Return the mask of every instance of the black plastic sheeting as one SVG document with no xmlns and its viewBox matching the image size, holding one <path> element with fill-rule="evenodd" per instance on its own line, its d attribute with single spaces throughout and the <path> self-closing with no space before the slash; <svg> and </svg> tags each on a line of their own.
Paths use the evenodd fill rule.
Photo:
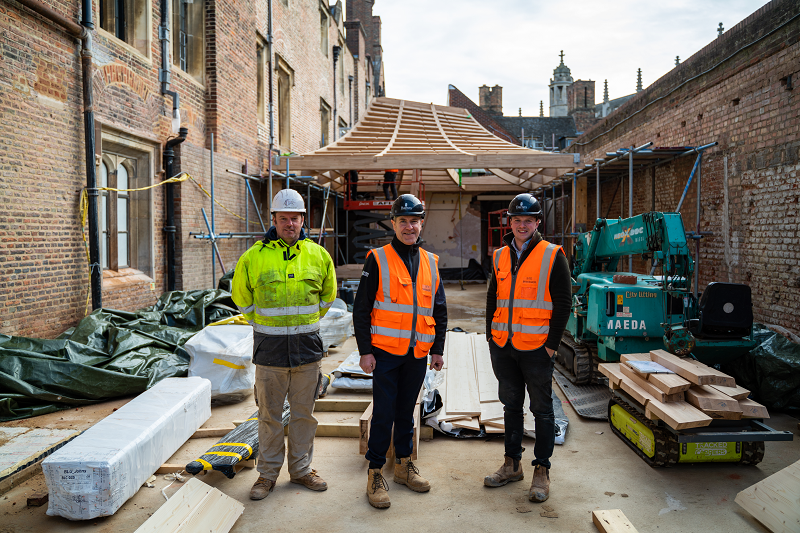
<svg viewBox="0 0 800 533">
<path fill-rule="evenodd" d="M 99 309 L 82 319 L 77 326 L 68 330 L 58 338 L 52 340 L 0 335 L 0 421 L 15 420 L 141 393 L 164 378 L 187 376 L 189 356 L 182 348 L 183 344 L 197 332 L 210 323 L 238 314 L 228 292 L 219 290 L 193 290 L 164 293 L 155 305 L 135 312 Z"/>
<path fill-rule="evenodd" d="M 735 378 L 737 384 L 751 391 L 752 397 L 770 410 L 781 411 L 796 417 L 800 417 L 800 345 L 768 329 L 757 323 L 755 337 L 761 343 L 748 353 L 734 361 L 721 366 L 721 370 Z"/>
</svg>

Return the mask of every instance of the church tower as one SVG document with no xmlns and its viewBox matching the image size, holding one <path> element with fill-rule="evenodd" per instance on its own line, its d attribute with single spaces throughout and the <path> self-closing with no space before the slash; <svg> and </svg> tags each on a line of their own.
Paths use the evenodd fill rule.
<svg viewBox="0 0 800 533">
<path fill-rule="evenodd" d="M 561 60 L 560 64 L 554 69 L 554 78 L 550 80 L 549 89 L 550 87 L 550 100 L 549 117 L 560 117 L 568 115 L 568 104 L 567 91 L 573 82 L 570 69 L 564 63 L 564 54 L 562 49 L 560 54 Z"/>
</svg>

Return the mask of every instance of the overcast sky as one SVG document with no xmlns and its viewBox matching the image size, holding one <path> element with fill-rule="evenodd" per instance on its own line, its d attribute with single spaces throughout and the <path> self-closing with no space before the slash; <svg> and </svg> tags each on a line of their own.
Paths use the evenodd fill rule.
<svg viewBox="0 0 800 533">
<path fill-rule="evenodd" d="M 674 67 L 676 54 L 684 61 L 716 38 L 719 22 L 728 30 L 767 2 L 763 0 L 676 0 L 649 2 L 626 0 L 571 0 L 567 2 L 532 0 L 376 0 L 373 13 L 381 17 L 387 97 L 446 105 L 448 84 L 453 84 L 478 104 L 478 86 L 503 86 L 503 115 L 516 116 L 520 107 L 524 116 L 539 116 L 539 100 L 544 100 L 544 115 L 548 115 L 548 85 L 562 49 L 573 79 L 595 80 L 596 102 L 603 100 L 603 80 L 608 79 L 610 99 L 635 92 L 637 68 L 642 68 L 643 86 L 647 87 Z"/>
</svg>

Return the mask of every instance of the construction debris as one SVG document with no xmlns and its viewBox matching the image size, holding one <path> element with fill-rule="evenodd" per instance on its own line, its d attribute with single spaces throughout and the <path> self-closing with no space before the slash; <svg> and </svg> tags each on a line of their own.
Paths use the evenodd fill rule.
<svg viewBox="0 0 800 533">
<path fill-rule="evenodd" d="M 47 512 L 51 516 L 60 516 L 73 520 L 83 520 L 113 515 L 178 448 L 210 417 L 211 386 L 209 380 L 193 377 L 189 378 L 170 378 L 163 380 L 90 428 L 71 442 L 45 459 L 42 466 L 48 488 L 50 501 Z"/>
<path fill-rule="evenodd" d="M 620 509 L 614 509 L 612 510 L 600 510 L 592 511 L 592 518 L 594 523 L 601 533 L 636 533 L 637 531 Z"/>
</svg>

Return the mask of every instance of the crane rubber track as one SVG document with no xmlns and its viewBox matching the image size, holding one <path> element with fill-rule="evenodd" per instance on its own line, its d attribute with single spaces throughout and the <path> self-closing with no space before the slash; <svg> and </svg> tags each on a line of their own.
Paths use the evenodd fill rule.
<svg viewBox="0 0 800 533">
<path fill-rule="evenodd" d="M 594 350 L 585 344 L 576 342 L 569 333 L 565 332 L 562 339 L 556 359 L 556 364 L 560 372 L 576 385 L 584 385 L 596 382 L 595 377 L 599 361 L 596 356 L 596 347 Z M 563 348 L 572 353 L 574 363 L 573 368 L 576 372 L 572 373 L 564 363 Z"/>
<path fill-rule="evenodd" d="M 645 461 L 650 467 L 669 467 L 678 463 L 680 450 L 680 445 L 674 435 L 668 431 L 661 429 L 626 402 L 616 397 L 610 399 L 608 407 L 609 424 L 613 433 L 615 434 Z M 654 438 L 655 452 L 653 458 L 649 457 L 633 443 L 626 438 L 612 423 L 611 408 L 615 404 L 620 406 L 632 417 L 652 431 Z"/>
<path fill-rule="evenodd" d="M 354 255 L 354 260 L 359 264 L 364 264 L 368 251 L 377 247 L 371 242 L 375 240 L 393 236 L 394 232 L 392 228 L 385 225 L 385 221 L 389 220 L 390 216 L 386 213 L 364 212 L 358 212 L 359 218 L 353 222 L 353 229 L 356 235 L 351 242 L 358 251 Z M 371 227 L 374 223 L 376 227 Z"/>
</svg>

